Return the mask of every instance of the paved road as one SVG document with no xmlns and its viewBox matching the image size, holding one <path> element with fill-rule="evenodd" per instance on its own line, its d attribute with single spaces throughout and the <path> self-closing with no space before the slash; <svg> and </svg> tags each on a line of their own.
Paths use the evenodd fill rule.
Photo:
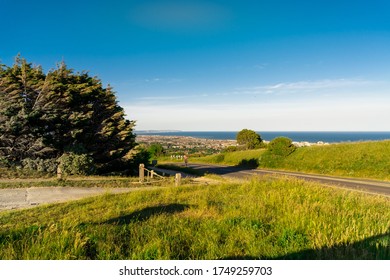
<svg viewBox="0 0 390 280">
<path fill-rule="evenodd" d="M 204 164 L 189 164 L 189 167 L 207 173 L 238 178 L 243 178 L 255 175 L 267 175 L 290 176 L 310 181 L 318 182 L 323 184 L 346 188 L 374 194 L 378 194 L 390 197 L 390 182 L 378 181 L 374 180 L 354 179 L 339 177 L 317 175 L 294 172 L 280 171 L 257 169 L 246 169 L 233 166 L 227 166 Z"/>
</svg>

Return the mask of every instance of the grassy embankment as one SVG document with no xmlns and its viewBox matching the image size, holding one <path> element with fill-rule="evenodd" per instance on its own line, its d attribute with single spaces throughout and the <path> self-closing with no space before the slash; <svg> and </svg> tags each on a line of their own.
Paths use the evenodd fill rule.
<svg viewBox="0 0 390 280">
<path fill-rule="evenodd" d="M 211 186 L 189 185 L 178 187 L 167 186 L 156 190 L 115 195 L 109 194 L 79 201 L 39 207 L 32 209 L 0 213 L 0 259 L 271 259 L 390 259 L 390 202 L 388 198 L 372 196 L 330 188 L 323 188 L 315 184 L 293 179 L 270 180 L 265 178 L 239 183 L 227 182 Z"/>
<path fill-rule="evenodd" d="M 265 150 L 261 149 L 262 150 L 250 150 L 231 152 L 221 153 L 203 157 L 189 157 L 189 163 L 200 163 L 221 164 L 241 166 L 258 167 L 258 160 Z M 173 160 L 169 158 L 165 157 L 166 158 L 159 158 L 158 162 L 159 162 L 158 166 L 162 168 L 166 168 L 180 171 L 191 174 L 202 175 L 199 171 L 192 169 L 189 166 L 188 168 L 169 163 L 183 163 L 183 160 Z"/>
<path fill-rule="evenodd" d="M 241 165 L 249 162 L 263 168 L 272 168 L 303 172 L 341 176 L 367 178 L 385 180 L 390 181 L 390 141 L 374 141 L 372 142 L 362 142 L 334 144 L 326 146 L 315 146 L 299 148 L 284 159 L 273 162 L 262 162 L 261 157 L 265 150 L 241 151 L 208 156 L 203 158 L 194 158 L 190 159 L 192 162 L 215 163 L 235 165 Z"/>
</svg>

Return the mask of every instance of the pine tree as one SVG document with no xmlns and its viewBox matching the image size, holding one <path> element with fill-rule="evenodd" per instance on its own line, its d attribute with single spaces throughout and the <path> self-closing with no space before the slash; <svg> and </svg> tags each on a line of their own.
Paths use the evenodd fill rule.
<svg viewBox="0 0 390 280">
<path fill-rule="evenodd" d="M 118 105 L 114 91 L 110 86 L 104 88 L 98 78 L 89 76 L 88 72 L 75 73 L 63 63 L 59 64 L 56 68 L 45 75 L 40 67 L 34 67 L 18 56 L 13 67 L 7 67 L 3 65 L 0 68 L 0 156 L 12 162 L 19 162 L 27 158 L 32 159 L 39 158 L 44 159 L 61 157 L 65 153 L 70 152 L 87 155 L 93 158 L 100 172 L 105 172 L 128 168 L 134 155 L 133 150 L 136 145 L 133 130 L 135 122 L 125 119 L 123 108 Z"/>
<path fill-rule="evenodd" d="M 101 81 L 95 77 L 91 77 L 85 72 L 75 74 L 63 63 L 47 75 L 41 97 L 38 103 L 41 114 L 41 126 L 44 130 L 42 134 L 46 145 L 57 150 L 59 155 L 67 151 L 79 153 L 85 153 L 91 156 L 98 165 L 100 171 L 104 172 L 120 168 L 130 158 L 129 153 L 135 146 L 135 137 L 133 133 L 134 122 L 125 119 L 123 109 L 117 104 L 116 97 L 111 87 L 103 88 Z"/>
<path fill-rule="evenodd" d="M 17 162 L 25 158 L 36 158 L 43 148 L 41 139 L 34 134 L 34 111 L 33 109 L 35 101 L 40 92 L 44 75 L 40 67 L 34 67 L 19 56 L 17 56 L 13 67 L 8 67 L 2 66 L 0 72 L 0 155 L 10 161 Z"/>
</svg>

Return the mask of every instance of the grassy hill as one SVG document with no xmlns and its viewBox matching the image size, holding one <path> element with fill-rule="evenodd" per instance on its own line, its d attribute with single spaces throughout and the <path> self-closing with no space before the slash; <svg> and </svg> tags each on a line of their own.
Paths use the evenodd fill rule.
<svg viewBox="0 0 390 280">
<path fill-rule="evenodd" d="M 390 180 L 390 141 L 374 141 L 370 142 L 363 142 L 335 144 L 324 146 L 315 146 L 299 148 L 284 159 L 271 162 L 262 162 L 261 157 L 266 150 L 255 150 L 243 151 L 214 155 L 197 159 L 190 159 L 194 161 L 239 165 L 244 163 L 251 163 L 264 168 L 274 168 L 287 170 L 321 174 L 378 179 L 385 180 Z"/>
<path fill-rule="evenodd" d="M 329 188 L 295 179 L 277 179 L 264 178 L 250 180 L 244 183 L 226 182 L 215 185 L 185 185 L 177 188 L 170 185 L 154 190 L 117 195 L 108 194 L 75 202 L 43 206 L 32 209 L 0 213 L 0 259 L 390 259 L 390 202 L 388 198 L 367 195 Z"/>
</svg>

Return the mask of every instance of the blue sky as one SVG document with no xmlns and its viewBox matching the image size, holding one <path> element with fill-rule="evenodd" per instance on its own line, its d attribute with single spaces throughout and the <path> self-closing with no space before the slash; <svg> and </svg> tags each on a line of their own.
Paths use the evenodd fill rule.
<svg viewBox="0 0 390 280">
<path fill-rule="evenodd" d="M 50 1 L 0 0 L 1 33 L 0 60 L 10 66 L 18 52 L 29 61 L 41 65 L 47 71 L 63 60 L 76 71 L 86 70 L 102 79 L 104 85 L 111 84 L 116 92 L 120 104 L 125 110 L 128 118 L 136 121 L 136 129 L 220 130 L 231 131 L 247 128 L 259 131 L 324 131 L 390 131 L 390 123 L 390 2 L 385 0 L 359 1 L 332 0 L 306 1 L 260 0 L 256 1 L 152 0 L 117 1 L 85 0 Z"/>
</svg>

